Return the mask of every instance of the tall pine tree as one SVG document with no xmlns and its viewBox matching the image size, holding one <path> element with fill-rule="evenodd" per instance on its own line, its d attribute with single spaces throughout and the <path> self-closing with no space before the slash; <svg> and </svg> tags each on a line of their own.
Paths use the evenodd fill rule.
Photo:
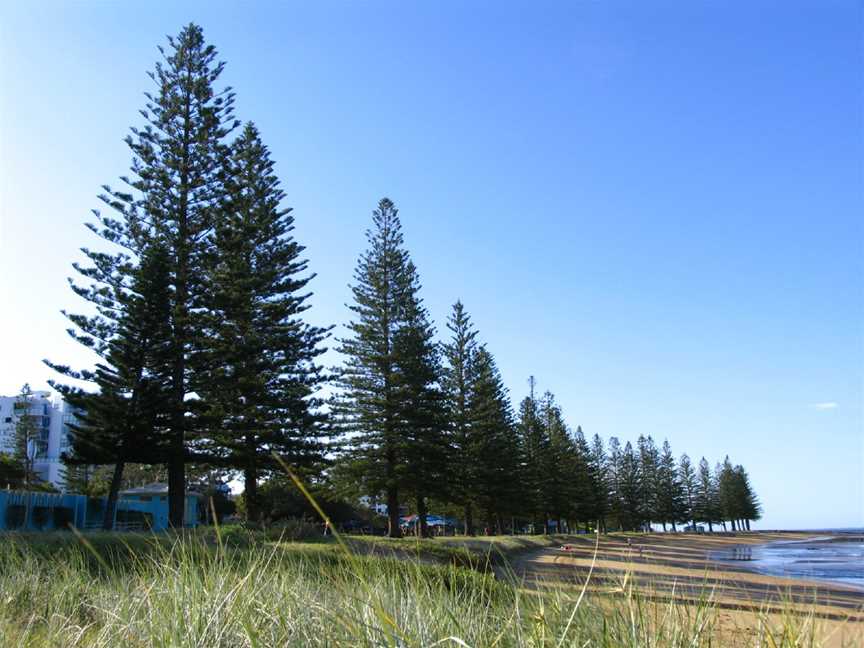
<svg viewBox="0 0 864 648">
<path fill-rule="evenodd" d="M 473 500 L 485 515 L 487 527 L 493 527 L 501 534 L 505 516 L 515 517 L 518 511 L 519 485 L 519 450 L 509 398 L 493 356 L 484 345 L 477 350 L 473 364 L 469 406 L 470 440 L 469 450 L 473 464 L 471 493 Z"/>
<path fill-rule="evenodd" d="M 425 496 L 425 482 L 435 471 L 434 466 L 420 465 L 418 442 L 425 443 L 436 452 L 441 446 L 442 424 L 433 420 L 434 356 L 430 350 L 431 330 L 418 298 L 419 282 L 416 270 L 404 245 L 398 211 L 389 199 L 383 198 L 373 213 L 373 226 L 366 234 L 369 247 L 360 257 L 354 274 L 352 320 L 347 325 L 349 335 L 341 340 L 339 350 L 346 358 L 338 383 L 340 390 L 333 403 L 334 424 L 339 428 L 346 446 L 345 467 L 368 495 L 384 494 L 388 510 L 388 532 L 391 537 L 401 536 L 399 508 L 405 494 Z M 423 474 L 411 475 L 411 469 L 421 469 Z M 420 403 L 421 411 L 410 411 Z"/>
<path fill-rule="evenodd" d="M 165 460 L 166 452 L 164 432 L 169 422 L 171 378 L 170 369 L 171 338 L 170 323 L 169 261 L 167 249 L 154 242 L 142 254 L 140 267 L 135 268 L 130 289 L 116 295 L 116 321 L 112 336 L 105 345 L 102 357 L 93 371 L 76 372 L 67 367 L 51 365 L 67 377 L 92 383 L 97 391 L 91 392 L 70 386 L 53 383 L 77 414 L 72 424 L 71 451 L 63 458 L 72 475 L 78 477 L 76 467 L 84 470 L 85 484 L 92 466 L 113 465 L 102 529 L 109 530 L 113 527 L 115 507 L 126 464 L 130 462 L 156 463 Z"/>
<path fill-rule="evenodd" d="M 127 287 L 137 261 L 151 244 L 161 245 L 168 251 L 171 304 L 170 397 L 164 441 L 169 490 L 169 521 L 172 526 L 181 527 L 184 519 L 185 489 L 185 463 L 193 458 L 190 443 L 195 431 L 195 398 L 201 386 L 194 362 L 205 345 L 201 315 L 203 297 L 207 294 L 205 262 L 210 246 L 215 214 L 221 208 L 223 189 L 223 163 L 226 151 L 225 138 L 236 124 L 232 117 L 234 96 L 230 89 L 214 90 L 225 64 L 217 61 L 215 48 L 205 42 L 201 27 L 190 23 L 176 38 L 168 37 L 168 48 L 159 48 L 163 58 L 150 75 L 155 87 L 141 112 L 147 124 L 142 128 L 132 128 L 126 142 L 133 154 L 131 176 L 120 178 L 127 187 L 115 190 L 105 185 L 101 200 L 116 213 L 114 217 L 95 212 L 98 224 L 88 226 L 99 235 L 122 250 L 118 252 L 94 252 L 84 249 L 93 266 L 76 268 L 91 284 L 76 288 L 76 292 L 98 308 L 95 316 L 69 316 L 80 331 L 78 339 L 101 355 L 117 326 L 112 307 L 119 293 Z"/>
<path fill-rule="evenodd" d="M 447 462 L 451 455 L 448 439 L 444 398 L 440 388 L 441 371 L 439 346 L 434 342 L 434 330 L 427 311 L 419 297 L 419 281 L 412 264 L 408 264 L 414 276 L 404 304 L 403 322 L 394 335 L 396 400 L 399 406 L 400 414 L 397 430 L 402 441 L 406 467 L 403 489 L 413 497 L 418 517 L 417 532 L 423 537 L 430 535 L 427 527 L 428 501 L 430 497 L 446 497 L 448 489 L 446 484 Z"/>
<path fill-rule="evenodd" d="M 523 499 L 526 512 L 530 515 L 535 532 L 540 528 L 544 534 L 547 530 L 551 503 L 547 496 L 549 492 L 550 478 L 548 471 L 549 450 L 550 442 L 542 419 L 540 405 L 534 395 L 535 381 L 533 375 L 529 378 L 530 394 L 520 404 L 517 426 L 520 443 L 520 457 Z"/>
<path fill-rule="evenodd" d="M 442 345 L 444 364 L 442 370 L 442 386 L 444 394 L 452 448 L 452 456 L 450 460 L 450 495 L 463 509 L 464 534 L 471 535 L 475 534 L 474 517 L 476 505 L 476 491 L 479 451 L 472 429 L 471 412 L 472 394 L 477 346 L 477 333 L 461 301 L 456 301 L 446 325 L 451 334 L 450 340 Z"/>
<path fill-rule="evenodd" d="M 201 301 L 207 306 L 203 320 L 206 340 L 201 358 L 203 380 L 199 392 L 203 399 L 202 420 L 211 431 L 202 442 L 199 451 L 208 451 L 214 463 L 241 471 L 244 479 L 247 518 L 258 521 L 257 485 L 262 476 L 275 467 L 274 451 L 295 467 L 306 468 L 320 464 L 323 458 L 323 419 L 316 393 L 322 380 L 321 368 L 314 361 L 324 350 L 319 346 L 327 330 L 307 325 L 300 316 L 309 308 L 308 282 L 313 278 L 302 255 L 304 249 L 293 237 L 292 209 L 281 206 L 285 195 L 273 170 L 273 162 L 255 126 L 249 122 L 230 148 L 222 206 L 214 218 L 213 246 L 206 258 L 208 293 Z"/>
</svg>

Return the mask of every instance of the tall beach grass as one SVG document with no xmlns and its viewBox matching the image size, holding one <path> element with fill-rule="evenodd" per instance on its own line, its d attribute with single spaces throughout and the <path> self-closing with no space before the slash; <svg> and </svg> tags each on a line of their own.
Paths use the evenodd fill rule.
<svg viewBox="0 0 864 648">
<path fill-rule="evenodd" d="M 451 562 L 433 564 L 419 556 L 358 555 L 337 544 L 302 544 L 267 540 L 240 532 L 231 534 L 148 537 L 95 535 L 84 538 L 58 534 L 42 537 L 9 534 L 0 540 L 0 646 L 70 646 L 134 648 L 316 646 L 502 646 L 692 647 L 738 645 L 769 646 L 820 646 L 819 625 L 813 618 L 788 615 L 779 629 L 766 622 L 746 636 L 718 639 L 718 612 L 708 591 L 698 604 L 658 603 L 622 580 L 615 594 L 599 594 L 568 586 L 525 587 L 514 578 L 505 579 Z"/>
</svg>

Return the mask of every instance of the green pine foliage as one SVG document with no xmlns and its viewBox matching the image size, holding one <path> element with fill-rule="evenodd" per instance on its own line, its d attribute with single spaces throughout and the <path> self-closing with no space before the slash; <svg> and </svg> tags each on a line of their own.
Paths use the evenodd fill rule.
<svg viewBox="0 0 864 648">
<path fill-rule="evenodd" d="M 338 383 L 340 392 L 333 402 L 333 422 L 343 439 L 346 451 L 344 456 L 345 470 L 370 495 L 384 494 L 388 510 L 388 533 L 392 538 L 400 535 L 399 507 L 405 495 L 425 497 L 435 486 L 427 481 L 437 472 L 438 451 L 446 439 L 443 421 L 438 419 L 438 406 L 443 413 L 443 400 L 434 390 L 437 367 L 427 315 L 419 300 L 419 277 L 404 245 L 398 212 L 393 202 L 384 197 L 373 214 L 373 227 L 367 231 L 368 249 L 360 256 L 354 276 L 352 313 L 354 319 L 347 325 L 348 335 L 340 341 L 340 351 L 346 359 Z M 422 463 L 420 446 L 411 447 L 414 442 L 436 452 L 429 464 Z M 412 475 L 412 468 L 420 469 L 420 474 Z M 418 404 L 421 411 L 411 411 Z"/>
<path fill-rule="evenodd" d="M 663 515 L 658 497 L 660 492 L 659 479 L 659 452 L 652 437 L 640 435 L 637 442 L 638 450 L 641 485 L 641 490 L 643 494 L 643 500 L 641 516 L 642 523 L 650 525 L 652 521 L 661 523 Z"/>
<path fill-rule="evenodd" d="M 619 523 L 621 528 L 625 530 L 641 530 L 648 521 L 646 514 L 646 504 L 653 506 L 653 499 L 650 494 L 646 493 L 645 484 L 651 482 L 644 478 L 640 457 L 628 440 L 620 454 L 620 464 L 618 474 L 618 491 L 620 518 Z"/>
<path fill-rule="evenodd" d="M 476 506 L 483 514 L 486 528 L 494 529 L 499 533 L 503 532 L 506 519 L 515 517 L 521 512 L 518 505 L 520 489 L 519 447 L 508 394 L 493 356 L 483 345 L 477 351 L 473 363 L 469 408 L 469 415 L 471 442 L 469 450 L 474 459 L 472 493 Z"/>
<path fill-rule="evenodd" d="M 571 456 L 569 463 L 571 467 L 572 493 L 573 497 L 568 515 L 568 522 L 572 519 L 574 530 L 579 522 L 583 523 L 587 530 L 590 523 L 597 523 L 601 516 L 601 512 L 597 499 L 598 487 L 596 469 L 593 460 L 592 452 L 580 425 L 573 434 L 570 449 Z"/>
<path fill-rule="evenodd" d="M 606 520 L 610 513 L 610 501 L 612 494 L 609 471 L 609 461 L 601 437 L 596 433 L 592 440 L 590 455 L 590 470 L 592 491 L 591 496 L 591 502 L 593 515 L 591 520 L 596 520 L 598 529 L 605 533 L 607 529 Z"/>
<path fill-rule="evenodd" d="M 402 325 L 397 328 L 394 337 L 394 394 L 400 413 L 397 425 L 397 432 L 402 442 L 407 477 L 402 490 L 412 497 L 419 518 L 418 533 L 425 538 L 429 535 L 426 521 L 428 509 L 427 501 L 430 497 L 446 499 L 448 490 L 446 482 L 450 452 L 444 396 L 439 386 L 441 375 L 440 349 L 434 339 L 435 332 L 428 313 L 419 297 L 419 281 L 412 264 L 408 264 L 413 277 L 405 298 Z"/>
<path fill-rule="evenodd" d="M 23 487 L 24 481 L 24 469 L 21 462 L 17 461 L 12 454 L 4 453 L 0 453 L 0 488 L 9 489 L 19 489 Z"/>
<path fill-rule="evenodd" d="M 478 475 L 482 452 L 478 436 L 473 433 L 472 409 L 475 387 L 476 360 L 478 349 L 477 337 L 478 333 L 471 323 L 470 318 L 461 301 L 456 301 L 446 324 L 451 336 L 442 346 L 443 361 L 441 379 L 452 451 L 449 463 L 449 475 L 450 497 L 462 510 L 463 530 L 466 535 L 475 535 L 475 512 L 477 507 Z"/>
<path fill-rule="evenodd" d="M 671 524 L 673 531 L 677 531 L 677 523 L 686 520 L 686 507 L 684 490 L 678 475 L 676 463 L 668 439 L 664 444 L 658 460 L 655 485 L 656 491 L 653 499 L 656 503 L 658 516 L 665 529 L 667 523 Z"/>
<path fill-rule="evenodd" d="M 682 516 L 695 530 L 698 511 L 698 487 L 697 474 L 687 453 L 681 455 L 678 465 L 677 471 L 683 494 L 682 505 Z"/>
<path fill-rule="evenodd" d="M 38 416 L 32 413 L 34 396 L 33 392 L 29 384 L 25 382 L 13 405 L 15 422 L 12 457 L 21 469 L 22 483 L 25 488 L 38 481 L 34 469 L 35 456 L 44 450 L 45 441 L 40 438 L 40 429 L 38 423 Z"/>
<path fill-rule="evenodd" d="M 67 367 L 53 366 L 67 377 L 91 382 L 98 390 L 88 391 L 67 385 L 54 385 L 78 414 L 70 425 L 72 431 L 71 452 L 64 457 L 71 486 L 76 486 L 76 471 L 68 472 L 70 466 L 113 465 L 103 527 L 109 529 L 113 527 L 114 510 L 126 462 L 158 463 L 165 460 L 168 450 L 166 435 L 171 385 L 170 362 L 171 352 L 169 266 L 168 251 L 155 241 L 143 252 L 140 266 L 134 270 L 130 289 L 115 296 L 115 321 L 113 336 L 105 342 L 103 356 L 93 371 L 76 372 Z"/>
<path fill-rule="evenodd" d="M 310 305 L 308 262 L 301 257 L 304 248 L 292 237 L 293 217 L 289 208 L 281 207 L 284 197 L 268 151 L 255 126 L 249 122 L 232 145 L 226 164 L 224 200 L 214 219 L 212 248 L 208 252 L 205 262 L 208 291 L 202 302 L 207 308 L 203 317 L 206 342 L 201 357 L 201 419 L 209 433 L 198 445 L 199 453 L 209 454 L 211 462 L 241 470 L 244 479 L 247 517 L 256 522 L 260 513 L 255 499 L 259 480 L 278 466 L 271 453 L 280 454 L 287 463 L 300 468 L 314 468 L 324 462 L 323 419 L 316 394 L 323 380 L 321 368 L 316 363 L 327 330 L 308 325 L 300 318 Z"/>
<path fill-rule="evenodd" d="M 222 199 L 226 137 L 236 124 L 232 116 L 234 96 L 229 89 L 214 89 L 223 69 L 213 46 L 206 44 L 201 28 L 191 23 L 176 37 L 168 37 L 168 48 L 158 48 L 163 57 L 150 75 L 156 90 L 145 93 L 144 128 L 132 128 L 126 142 L 133 154 L 130 176 L 122 177 L 123 189 L 105 188 L 100 198 L 115 214 L 110 216 L 95 210 L 97 223 L 87 227 L 109 243 L 114 252 L 83 251 L 93 264 L 89 267 L 75 267 L 88 283 L 74 288 L 76 293 L 96 307 L 96 316 L 70 315 L 70 319 L 77 328 L 76 339 L 102 357 L 117 328 L 115 309 L 146 251 L 154 246 L 165 249 L 170 299 L 170 404 L 163 436 L 167 444 L 164 460 L 168 467 L 170 523 L 182 526 L 185 488 L 185 464 L 190 458 L 189 441 L 195 437 L 194 395 L 198 388 L 193 362 L 205 345 L 200 315 L 202 299 L 207 293 L 205 266 L 215 215 Z"/>
<path fill-rule="evenodd" d="M 520 405 L 517 425 L 519 440 L 524 509 L 528 516 L 534 529 L 547 532 L 551 505 L 549 494 L 550 484 L 549 466 L 550 450 L 550 442 L 541 418 L 540 405 L 534 395 L 534 378 L 530 377 L 531 390 L 529 396 L 523 399 Z"/>
</svg>

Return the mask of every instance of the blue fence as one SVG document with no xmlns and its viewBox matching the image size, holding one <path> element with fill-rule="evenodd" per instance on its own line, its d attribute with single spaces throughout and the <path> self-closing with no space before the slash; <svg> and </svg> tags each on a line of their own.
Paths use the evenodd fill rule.
<svg viewBox="0 0 864 648">
<path fill-rule="evenodd" d="M 108 499 L 104 497 L 95 498 L 77 494 L 64 494 L 22 491 L 0 491 L 0 530 L 25 530 L 29 531 L 67 529 L 71 526 L 84 530 L 101 528 Z M 166 498 L 155 497 L 149 500 L 125 498 L 118 500 L 115 512 L 115 530 L 147 530 L 160 531 L 168 528 L 168 507 Z M 185 526 L 196 527 L 198 518 L 198 497 L 189 494 L 186 499 Z"/>
</svg>

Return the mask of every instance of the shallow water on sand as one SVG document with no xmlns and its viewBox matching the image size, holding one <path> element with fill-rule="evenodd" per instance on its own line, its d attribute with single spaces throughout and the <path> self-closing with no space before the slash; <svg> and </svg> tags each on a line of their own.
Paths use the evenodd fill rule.
<svg viewBox="0 0 864 648">
<path fill-rule="evenodd" d="M 816 537 L 801 541 L 780 541 L 763 545 L 739 546 L 711 553 L 710 557 L 714 560 L 728 563 L 767 575 L 828 581 L 855 587 L 864 591 L 864 535 L 858 534 Z"/>
</svg>

